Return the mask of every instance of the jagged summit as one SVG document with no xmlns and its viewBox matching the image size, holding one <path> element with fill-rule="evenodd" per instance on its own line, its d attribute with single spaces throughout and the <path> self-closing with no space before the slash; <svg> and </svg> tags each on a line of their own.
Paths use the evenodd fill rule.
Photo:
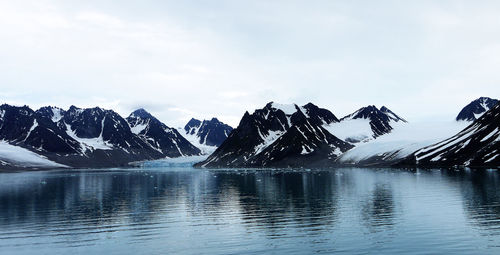
<svg viewBox="0 0 500 255">
<path fill-rule="evenodd" d="M 193 118 L 180 131 L 189 141 L 206 153 L 210 153 L 214 151 L 216 147 L 220 146 L 229 135 L 233 129 L 233 128 L 214 117 L 209 120 L 205 120 L 201 121 L 197 119 Z"/>
<path fill-rule="evenodd" d="M 253 114 L 245 112 L 239 125 L 213 154 L 198 166 L 219 167 L 229 167 L 233 166 L 242 167 L 275 166 L 298 166 L 306 164 L 317 164 L 321 161 L 335 160 L 341 153 L 353 147 L 328 132 L 321 126 L 337 120 L 333 113 L 312 104 L 301 106 L 294 104 L 279 104 L 271 102 L 260 109 L 255 110 Z"/>
<path fill-rule="evenodd" d="M 358 110 L 357 111 L 342 118 L 341 121 L 345 120 L 354 119 L 367 119 L 374 120 L 378 119 L 385 122 L 393 121 L 398 122 L 398 121 L 407 122 L 406 120 L 400 117 L 389 109 L 387 107 L 383 106 L 379 109 L 374 105 L 368 105 L 370 106 L 363 107 Z"/>
<path fill-rule="evenodd" d="M 291 115 L 296 112 L 299 108 L 296 104 L 284 104 L 272 102 L 269 102 L 264 108 L 270 109 L 279 110 L 286 114 L 287 115 Z"/>
<path fill-rule="evenodd" d="M 363 107 L 359 109 L 353 113 L 341 118 L 341 121 L 345 120 L 354 119 L 369 119 L 373 117 L 373 116 L 382 115 L 380 111 L 377 107 L 373 105 L 368 105 L 370 106 Z"/>
<path fill-rule="evenodd" d="M 396 114 L 389 109 L 385 106 L 382 106 L 380 109 L 381 112 L 386 114 L 390 119 L 396 122 L 401 121 L 405 123 L 407 123 L 407 121 Z"/>
<path fill-rule="evenodd" d="M 193 145 L 188 141 L 175 129 L 169 127 L 145 110 L 141 108 L 131 113 L 126 119 L 133 133 L 137 135 L 146 143 L 156 150 L 169 157 L 174 157 L 196 155 L 200 155 L 200 150 Z"/>
<path fill-rule="evenodd" d="M 488 97 L 480 97 L 470 103 L 462 109 L 456 118 L 457 121 L 473 121 L 477 119 L 483 115 L 486 112 L 498 104 L 499 101 L 497 99 L 493 99 Z"/>
<path fill-rule="evenodd" d="M 186 133 L 191 135 L 195 134 L 196 130 L 197 129 L 195 128 L 200 126 L 202 122 L 199 120 L 194 118 L 190 118 L 192 119 L 185 125 L 184 129 Z"/>
<path fill-rule="evenodd" d="M 384 106 L 380 110 L 374 105 L 368 105 L 370 106 L 362 107 L 353 113 L 341 118 L 339 123 L 335 123 L 324 126 L 329 132 L 348 142 L 353 143 L 365 142 L 373 139 L 390 132 L 394 127 L 395 123 L 406 123 L 406 120 L 405 120 Z"/>
<path fill-rule="evenodd" d="M 130 116 L 133 116 L 141 118 L 156 118 L 154 117 L 147 111 L 143 108 L 140 108 L 136 110 L 131 113 Z"/>
</svg>

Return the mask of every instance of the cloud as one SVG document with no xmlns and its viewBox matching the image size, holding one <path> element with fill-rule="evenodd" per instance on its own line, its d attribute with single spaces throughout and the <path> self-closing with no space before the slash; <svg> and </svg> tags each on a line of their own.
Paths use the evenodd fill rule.
<svg viewBox="0 0 500 255">
<path fill-rule="evenodd" d="M 114 109 L 125 116 L 136 107 L 144 107 L 170 126 L 181 126 L 192 117 L 201 118 L 215 117 L 236 126 L 243 113 L 264 106 L 268 101 L 305 103 L 311 102 L 330 109 L 338 116 L 343 116 L 367 104 L 390 105 L 393 110 L 411 121 L 437 111 L 445 118 L 451 118 L 473 97 L 481 95 L 499 98 L 500 90 L 498 72 L 500 65 L 498 59 L 500 35 L 494 32 L 500 28 L 500 3 L 489 1 L 479 3 L 460 1 L 421 1 L 402 4 L 394 1 L 317 1 L 313 3 L 305 1 L 219 1 L 215 4 L 206 5 L 187 1 L 154 1 L 113 3 L 106 1 L 71 2 L 54 0 L 34 1 L 0 1 L 0 70 L 0 101 L 27 104 L 37 107 L 47 104 L 60 105 L 101 106 Z"/>
</svg>

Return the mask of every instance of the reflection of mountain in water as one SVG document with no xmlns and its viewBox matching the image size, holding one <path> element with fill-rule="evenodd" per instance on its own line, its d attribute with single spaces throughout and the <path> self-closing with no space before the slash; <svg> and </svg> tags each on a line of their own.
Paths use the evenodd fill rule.
<svg viewBox="0 0 500 255">
<path fill-rule="evenodd" d="M 205 216 L 218 215 L 223 218 L 225 214 L 234 212 L 242 214 L 242 219 L 246 224 L 275 230 L 286 226 L 288 222 L 310 226 L 333 224 L 335 216 L 337 197 L 335 176 L 327 172 L 313 173 L 284 173 L 260 172 L 253 174 L 202 172 L 120 171 L 112 173 L 92 172 L 60 174 L 49 173 L 32 176 L 15 185 L 5 186 L 0 190 L 0 218 L 7 224 L 17 224 L 34 221 L 67 222 L 85 225 L 105 225 L 118 221 L 143 223 L 154 220 L 158 215 L 166 215 L 184 209 L 193 216 L 201 215 Z"/>
<path fill-rule="evenodd" d="M 82 246 L 92 254 L 102 253 L 102 247 L 121 253 L 141 253 L 144 246 L 155 250 L 159 254 L 178 254 L 188 249 L 194 253 L 241 253 L 241 246 L 250 254 L 258 254 L 270 251 L 277 253 L 320 253 L 329 254 L 340 251 L 355 253 L 389 253 L 396 250 L 405 253 L 420 249 L 433 250 L 443 254 L 451 254 L 458 248 L 466 253 L 488 253 L 482 245 L 496 245 L 500 223 L 500 180 L 497 172 L 465 171 L 410 171 L 382 169 L 342 169 L 327 171 L 260 170 L 232 171 L 153 167 L 144 169 L 96 171 L 71 171 L 0 174 L 0 250 L 7 254 L 14 250 L 35 251 L 39 254 L 51 253 L 53 247 Z M 451 240 L 457 244 L 451 247 L 440 240 Z"/>
<path fill-rule="evenodd" d="M 251 226 L 264 226 L 270 231 L 270 235 L 274 235 L 280 228 L 285 228 L 292 223 L 302 225 L 312 231 L 319 226 L 331 225 L 335 222 L 337 206 L 337 187 L 338 181 L 332 173 L 324 172 L 300 173 L 274 173 L 266 171 L 252 175 L 226 174 L 217 178 L 218 186 L 230 190 L 234 190 L 239 194 L 238 199 L 242 212 L 242 220 L 247 224 Z"/>
<path fill-rule="evenodd" d="M 117 172 L 113 174 L 93 172 L 74 175 L 64 175 L 60 177 L 48 175 L 26 180 L 25 184 L 0 191 L 0 217 L 12 224 L 13 220 L 21 222 L 37 220 L 49 220 L 79 222 L 87 224 L 103 224 L 107 222 L 111 222 L 116 218 L 123 217 L 128 218 L 132 222 L 142 222 L 153 216 L 155 212 L 161 209 L 167 204 L 175 204 L 179 202 L 175 194 L 182 191 L 187 186 L 181 186 L 173 190 L 167 189 L 179 183 L 179 177 L 168 178 L 168 176 L 158 174 L 154 175 L 139 172 L 129 173 Z M 168 196 L 165 194 L 170 191 Z"/>
<path fill-rule="evenodd" d="M 376 184 L 372 194 L 366 202 L 366 203 L 362 205 L 362 218 L 367 224 L 372 231 L 383 230 L 380 228 L 390 227 L 394 224 L 393 220 L 395 216 L 394 213 L 395 207 L 392 193 L 392 189 L 385 184 Z"/>
<path fill-rule="evenodd" d="M 464 199 L 463 199 L 466 215 L 472 219 L 477 225 L 486 229 L 494 229 L 498 230 L 500 226 L 500 176 L 497 171 L 487 171 L 483 169 L 469 171 L 465 174 L 450 171 L 446 174 L 459 181 L 461 191 Z"/>
</svg>

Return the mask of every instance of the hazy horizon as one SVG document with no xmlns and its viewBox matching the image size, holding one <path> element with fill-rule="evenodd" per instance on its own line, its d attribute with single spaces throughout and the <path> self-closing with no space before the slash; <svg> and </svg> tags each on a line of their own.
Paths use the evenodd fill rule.
<svg viewBox="0 0 500 255">
<path fill-rule="evenodd" d="M 36 109 L 42 106 L 51 105 L 67 109 L 70 105 L 113 109 L 125 117 L 136 108 L 144 108 L 168 125 L 174 127 L 183 126 L 190 118 L 205 119 L 214 117 L 235 127 L 245 111 L 252 112 L 270 102 L 305 104 L 309 102 L 330 110 L 339 118 L 367 105 L 386 106 L 409 121 L 436 120 L 452 120 L 465 105 L 481 96 L 499 98 L 500 35 L 494 32 L 500 30 L 500 1 L 422 1 L 414 2 L 382 1 L 355 1 L 343 2 L 321 1 L 258 1 L 246 2 L 224 1 L 211 2 L 187 1 L 123 1 L 118 4 L 112 1 L 94 1 L 76 2 L 52 0 L 35 1 L 0 1 L 0 66 L 5 74 L 0 77 L 0 103 L 29 106 Z"/>
</svg>

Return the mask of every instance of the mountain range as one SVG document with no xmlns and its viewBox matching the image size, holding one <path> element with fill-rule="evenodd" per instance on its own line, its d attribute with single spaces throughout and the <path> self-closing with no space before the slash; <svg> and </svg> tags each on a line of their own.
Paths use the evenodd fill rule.
<svg viewBox="0 0 500 255">
<path fill-rule="evenodd" d="M 310 165 L 319 166 L 332 165 L 340 155 L 354 147 L 352 143 L 361 142 L 360 136 L 349 136 L 340 138 L 335 135 L 339 133 L 345 134 L 354 131 L 348 123 L 355 122 L 364 126 L 362 130 L 370 130 L 361 138 L 366 139 L 375 138 L 392 130 L 391 122 L 407 122 L 385 107 L 380 111 L 374 106 L 365 107 L 339 120 L 333 113 L 326 109 L 321 108 L 311 103 L 301 106 L 295 104 L 285 105 L 270 102 L 264 108 L 256 110 L 253 114 L 246 112 L 236 129 L 220 147 L 203 162 L 199 163 L 198 166 L 209 167 L 245 167 L 268 166 L 293 167 L 302 166 L 306 161 Z M 339 131 L 345 128 L 344 132 Z"/>
<path fill-rule="evenodd" d="M 426 123 L 422 126 L 410 123 L 386 107 L 367 106 L 339 119 L 330 111 L 310 103 L 304 105 L 269 103 L 252 113 L 246 112 L 235 129 L 215 118 L 201 121 L 193 118 L 182 128 L 171 128 L 143 109 L 136 109 L 126 119 L 113 111 L 100 108 L 80 108 L 73 106 L 66 110 L 56 107 L 49 106 L 34 110 L 26 106 L 19 107 L 5 104 L 0 106 L 0 168 L 107 167 L 125 166 L 132 162 L 167 158 L 208 155 L 207 159 L 195 165 L 199 167 L 316 167 L 353 165 L 374 166 L 404 165 L 409 166 L 498 166 L 500 109 L 498 100 L 482 97 L 464 107 L 458 115 L 455 122 Z"/>
<path fill-rule="evenodd" d="M 26 106 L 19 107 L 3 104 L 0 108 L 0 164 L 5 168 L 25 167 L 22 157 L 18 160 L 12 160 L 22 154 L 34 160 L 30 167 L 56 166 L 65 167 L 105 167 L 124 166 L 135 161 L 151 160 L 169 157 L 192 156 L 201 154 L 201 150 L 192 144 L 174 128 L 169 127 L 143 109 L 139 109 L 133 112 L 125 119 L 115 112 L 97 107 L 83 109 L 73 106 L 66 110 L 56 107 L 46 106 L 35 111 Z M 208 132 L 219 133 L 218 127 L 207 127 Z"/>
</svg>

